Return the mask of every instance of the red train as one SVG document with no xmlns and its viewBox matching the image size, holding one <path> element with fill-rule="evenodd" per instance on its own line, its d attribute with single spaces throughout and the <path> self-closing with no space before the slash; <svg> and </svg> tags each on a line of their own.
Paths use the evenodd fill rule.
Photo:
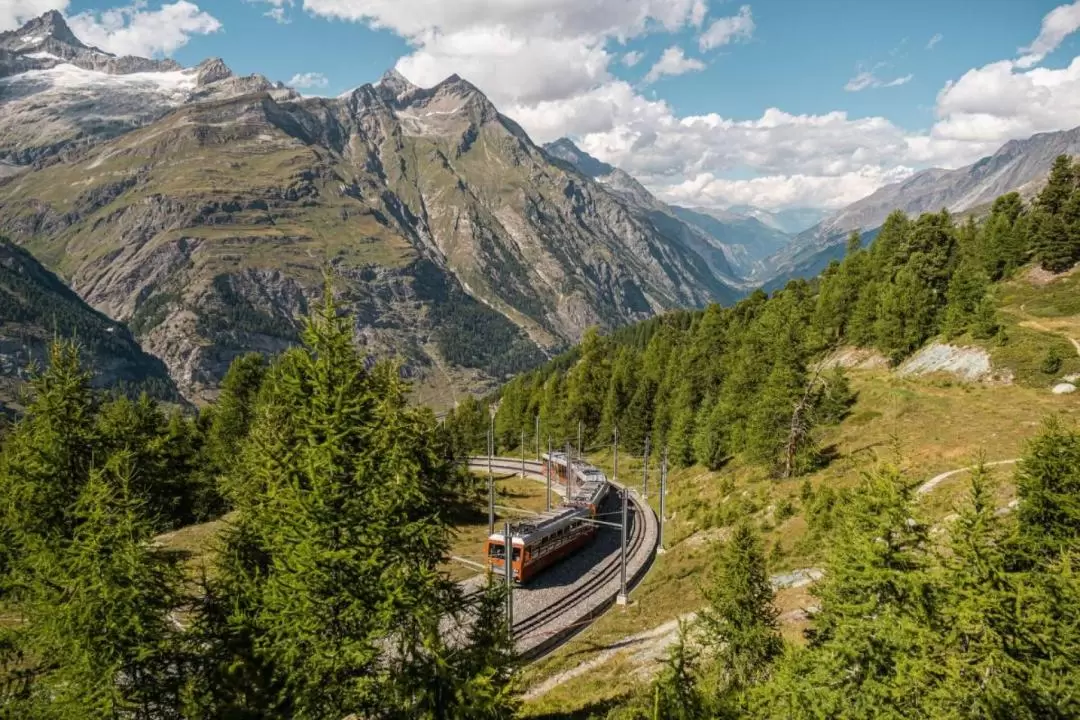
<svg viewBox="0 0 1080 720">
<path fill-rule="evenodd" d="M 544 456 L 547 467 L 565 483 L 570 478 L 565 499 L 559 507 L 511 526 L 510 538 L 512 578 L 521 583 L 526 582 L 547 567 L 577 550 L 591 540 L 597 527 L 588 520 L 594 519 L 610 487 L 605 474 L 595 467 L 579 461 L 571 461 L 568 466 L 564 453 L 552 453 Z M 489 536 L 485 544 L 485 551 L 491 570 L 499 574 L 505 574 L 506 539 L 500 531 Z"/>
</svg>

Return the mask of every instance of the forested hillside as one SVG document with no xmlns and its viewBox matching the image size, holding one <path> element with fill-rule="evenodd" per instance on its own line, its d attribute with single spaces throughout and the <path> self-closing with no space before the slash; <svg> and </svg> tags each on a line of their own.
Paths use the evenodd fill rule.
<svg viewBox="0 0 1080 720">
<path fill-rule="evenodd" d="M 369 369 L 353 344 L 350 322 L 327 300 L 304 329 L 303 343 L 267 364 L 256 354 L 239 359 L 230 370 L 219 402 L 195 418 L 165 414 L 153 399 L 111 398 L 93 390 L 74 343 L 54 342 L 48 368 L 31 378 L 31 400 L 24 416 L 10 428 L 0 448 L 0 717 L 96 720 L 123 718 L 505 718 L 514 713 L 509 646 L 502 621 L 503 593 L 497 588 L 468 595 L 437 568 L 450 544 L 447 513 L 470 489 L 430 411 L 409 407 L 397 366 L 382 365 Z M 231 512 L 203 573 L 192 573 L 183 556 L 154 538 L 156 533 Z"/>
<path fill-rule="evenodd" d="M 82 347 L 84 361 L 95 370 L 95 383 L 118 387 L 136 396 L 143 389 L 162 399 L 178 399 L 178 395 L 163 363 L 142 350 L 127 328 L 91 308 L 58 278 L 38 263 L 29 253 L 0 236 L 0 381 L 25 377 L 32 362 L 42 363 L 46 360 L 49 341 L 56 337 L 75 338 Z M 6 399 L 0 389 L 0 404 Z"/>
<path fill-rule="evenodd" d="M 654 448 L 666 447 L 674 465 L 697 463 L 715 469 L 736 454 L 769 466 L 784 477 L 808 470 L 824 459 L 814 440 L 814 428 L 840 420 L 851 397 L 842 372 L 820 370 L 817 363 L 830 350 L 847 344 L 879 350 L 895 365 L 938 334 L 1004 345 L 1015 341 L 1004 331 L 991 292 L 993 285 L 1031 261 L 1052 272 L 1064 271 L 1080 259 L 1080 170 L 1064 155 L 1057 160 L 1047 186 L 1029 207 L 1014 192 L 998 198 L 985 222 L 957 224 L 946 212 L 925 214 L 915 220 L 893 212 L 869 249 L 853 233 L 843 262 L 835 262 L 815 281 L 793 281 L 770 297 L 759 291 L 735 306 L 669 314 L 602 337 L 593 332 L 574 351 L 536 371 L 516 377 L 500 392 L 495 434 L 500 447 L 516 447 L 521 430 L 531 435 L 536 417 L 557 446 L 575 437 L 580 422 L 586 446 L 607 444 L 618 425 L 621 440 L 632 452 L 640 452 L 648 435 Z M 468 402 L 451 417 L 474 452 L 484 450 L 484 411 Z"/>
</svg>

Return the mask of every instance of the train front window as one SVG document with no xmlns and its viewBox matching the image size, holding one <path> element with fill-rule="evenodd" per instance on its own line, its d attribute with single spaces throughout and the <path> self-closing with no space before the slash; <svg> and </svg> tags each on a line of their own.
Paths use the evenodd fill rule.
<svg viewBox="0 0 1080 720">
<path fill-rule="evenodd" d="M 517 547 L 513 547 L 513 553 L 512 557 L 514 562 L 520 561 L 521 555 L 521 548 Z"/>
<path fill-rule="evenodd" d="M 489 547 L 489 556 L 495 558 L 502 559 L 505 555 L 504 545 L 491 544 Z"/>
</svg>

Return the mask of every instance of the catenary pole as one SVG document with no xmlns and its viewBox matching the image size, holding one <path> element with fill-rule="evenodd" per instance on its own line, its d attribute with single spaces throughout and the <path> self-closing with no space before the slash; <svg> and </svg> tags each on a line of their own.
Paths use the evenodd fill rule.
<svg viewBox="0 0 1080 720">
<path fill-rule="evenodd" d="M 659 528 L 658 539 L 658 553 L 662 555 L 665 551 L 664 542 L 664 527 L 666 507 L 666 496 L 667 492 L 666 488 L 667 474 L 667 449 L 665 446 L 662 457 L 661 474 L 660 499 Z"/>
<path fill-rule="evenodd" d="M 648 469 L 650 441 L 649 437 L 647 434 L 645 441 L 643 464 L 643 486 L 642 491 L 643 497 L 648 497 Z"/>
<path fill-rule="evenodd" d="M 565 487 L 568 498 L 573 495 L 571 481 L 571 463 L 570 458 L 571 444 L 567 440 L 566 445 L 565 459 L 566 463 L 565 468 Z"/>
<path fill-rule="evenodd" d="M 547 459 L 545 463 L 546 487 L 546 510 L 550 511 L 551 507 L 551 459 L 552 447 L 550 434 L 548 437 L 547 446 L 548 451 L 547 455 Z"/>
<path fill-rule="evenodd" d="M 541 459 L 540 441 L 540 415 L 537 413 L 535 416 L 535 435 L 536 457 L 538 461 Z"/>
<path fill-rule="evenodd" d="M 525 477 L 525 464 L 526 460 L 525 455 L 525 432 L 523 429 L 521 432 L 521 478 L 524 479 Z"/>
<path fill-rule="evenodd" d="M 504 522 L 504 560 L 505 578 L 507 599 L 506 600 L 507 632 L 512 640 L 513 628 L 513 569 L 512 565 L 513 557 L 513 539 L 511 533 L 511 527 L 509 522 Z"/>
<path fill-rule="evenodd" d="M 576 454 L 579 459 L 583 456 L 582 439 L 582 421 L 579 419 L 577 429 L 577 450 Z"/>
<path fill-rule="evenodd" d="M 494 534 L 495 514 L 495 499 L 493 473 L 492 467 L 493 445 L 493 437 L 489 430 L 488 439 L 488 488 L 489 502 L 488 525 L 489 535 Z"/>
<path fill-rule="evenodd" d="M 620 570 L 620 591 L 617 597 L 617 604 L 626 605 L 628 601 L 626 571 L 627 555 L 626 557 L 628 512 L 628 499 L 629 487 L 625 485 L 622 489 L 622 512 L 620 557 L 621 555 Z M 618 431 L 617 426 L 614 430 L 613 455 L 613 482 L 618 482 Z"/>
</svg>

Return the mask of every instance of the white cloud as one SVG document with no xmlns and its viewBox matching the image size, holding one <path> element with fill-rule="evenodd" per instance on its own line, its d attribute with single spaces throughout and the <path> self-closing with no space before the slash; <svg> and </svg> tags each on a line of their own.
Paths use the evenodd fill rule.
<svg viewBox="0 0 1080 720">
<path fill-rule="evenodd" d="M 749 5 L 742 5 L 736 15 L 718 19 L 712 23 L 699 39 L 699 49 L 704 51 L 732 43 L 736 41 L 745 41 L 750 39 L 755 29 L 754 23 Z"/>
<path fill-rule="evenodd" d="M 622 45 L 629 38 L 706 26 L 698 44 L 712 48 L 751 38 L 755 31 L 749 7 L 710 24 L 694 0 L 376 0 L 304 0 L 306 11 L 390 29 L 410 42 L 412 50 L 397 63 L 398 70 L 417 84 L 430 85 L 455 72 L 475 83 L 505 113 L 519 122 L 538 143 L 570 134 L 588 152 L 635 175 L 658 196 L 673 202 L 710 207 L 750 204 L 773 209 L 796 206 L 837 208 L 927 166 L 959 167 L 994 151 L 1005 141 L 1038 132 L 1080 125 L 1080 59 L 1065 69 L 1025 68 L 1010 60 L 974 69 L 945 86 L 937 97 L 936 121 L 929 130 L 910 132 L 881 117 L 852 117 L 842 111 L 798 116 L 773 107 L 750 119 L 732 119 L 716 113 L 680 117 L 669 104 L 613 76 L 613 65 L 642 59 Z M 886 64 L 860 69 L 849 85 L 860 88 L 893 86 L 911 81 L 910 75 L 881 77 Z M 698 63 L 673 45 L 667 67 Z"/>
<path fill-rule="evenodd" d="M 1080 0 L 1071 4 L 1059 6 L 1048 13 L 1043 19 L 1040 32 L 1034 41 L 1029 46 L 1019 49 L 1024 55 L 1017 61 L 1017 65 L 1022 68 L 1030 68 L 1042 61 L 1046 56 L 1058 47 L 1065 37 L 1080 29 Z"/>
<path fill-rule="evenodd" d="M 223 26 L 217 19 L 187 0 L 162 5 L 158 10 L 148 10 L 146 0 L 137 0 L 128 6 L 100 11 L 85 11 L 67 19 L 74 34 L 86 43 L 119 55 L 134 55 L 147 57 L 168 55 L 187 44 L 191 36 L 218 32 Z"/>
<path fill-rule="evenodd" d="M 637 51 L 631 51 L 624 54 L 621 60 L 622 64 L 628 67 L 632 67 L 638 64 L 644 57 L 644 53 Z"/>
<path fill-rule="evenodd" d="M 932 49 L 943 39 L 943 35 L 940 33 L 935 33 L 929 40 L 927 43 L 926 48 L 928 50 Z"/>
<path fill-rule="evenodd" d="M 845 84 L 844 90 L 850 92 L 858 92 L 866 89 L 895 87 L 903 85 L 911 81 L 913 77 L 912 73 L 889 80 L 885 80 L 875 75 L 874 71 L 863 71 L 858 73 Z"/>
<path fill-rule="evenodd" d="M 800 174 L 763 176 L 747 180 L 729 180 L 715 177 L 710 173 L 703 173 L 678 184 L 667 187 L 660 191 L 661 198 L 673 204 L 713 207 L 725 207 L 733 205 L 748 205 L 770 210 L 794 207 L 809 207 L 839 209 L 864 197 L 883 185 L 905 179 L 914 172 L 911 168 L 899 167 L 888 170 L 869 166 L 836 176 L 813 176 Z"/>
<path fill-rule="evenodd" d="M 290 24 L 291 20 L 288 16 L 286 8 L 294 6 L 294 0 L 244 0 L 245 3 L 252 4 L 267 4 L 273 6 L 262 14 L 266 17 L 270 17 L 280 24 Z"/>
<path fill-rule="evenodd" d="M 315 15 L 364 22 L 376 27 L 389 29 L 408 38 L 419 38 L 435 28 L 443 35 L 480 27 L 503 27 L 513 32 L 526 32 L 532 35 L 629 37 L 642 34 L 653 22 L 672 32 L 704 17 L 704 2 L 697 0 L 458 0 L 451 2 L 444 0 L 304 0 L 304 8 Z"/>
<path fill-rule="evenodd" d="M 659 60 L 655 63 L 646 75 L 643 81 L 647 84 L 655 82 L 663 76 L 675 76 L 702 70 L 707 66 L 699 60 L 686 57 L 682 48 L 676 45 L 666 49 Z"/>
<path fill-rule="evenodd" d="M 298 89 L 315 88 L 326 88 L 329 84 L 328 78 L 324 74 L 316 72 L 296 73 L 285 85 Z"/>
</svg>

